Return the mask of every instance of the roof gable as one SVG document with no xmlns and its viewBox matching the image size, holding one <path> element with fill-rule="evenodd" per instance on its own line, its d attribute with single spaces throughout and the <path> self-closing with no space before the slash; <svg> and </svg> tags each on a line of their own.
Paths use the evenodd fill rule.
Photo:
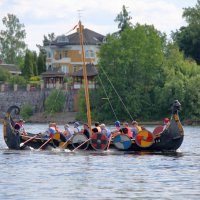
<svg viewBox="0 0 200 200">
<path fill-rule="evenodd" d="M 86 69 L 88 78 L 90 76 L 95 76 L 99 73 L 98 72 L 95 66 L 93 65 L 95 64 L 90 63 L 88 64 L 86 64 Z M 83 73 L 83 69 L 80 70 L 72 73 L 72 77 L 83 77 L 84 76 Z"/>
<path fill-rule="evenodd" d="M 0 64 L 0 68 L 4 69 L 8 71 L 12 74 L 21 74 L 21 72 L 16 65 L 12 64 Z"/>
<path fill-rule="evenodd" d="M 64 35 L 57 36 L 55 40 L 52 43 L 51 41 L 51 45 L 61 46 L 70 45 L 80 45 L 80 39 L 79 32 L 76 32 L 66 36 Z M 91 45 L 97 45 L 102 44 L 105 36 L 93 31 L 89 29 L 85 28 L 84 30 L 83 28 L 83 34 L 84 44 Z M 45 46 L 48 46 L 49 44 L 49 42 L 47 42 L 46 41 Z"/>
</svg>

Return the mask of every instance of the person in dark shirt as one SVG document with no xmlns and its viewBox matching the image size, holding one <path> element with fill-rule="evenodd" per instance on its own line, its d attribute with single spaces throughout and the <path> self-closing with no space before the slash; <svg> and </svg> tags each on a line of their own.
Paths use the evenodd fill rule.
<svg viewBox="0 0 200 200">
<path fill-rule="evenodd" d="M 83 133 L 89 140 L 90 136 L 89 128 L 88 124 L 84 123 L 83 126 Z"/>
<path fill-rule="evenodd" d="M 24 125 L 25 121 L 22 119 L 21 119 L 15 124 L 14 128 L 19 131 L 19 133 L 23 135 L 27 135 L 26 130 L 25 132 Z"/>
</svg>

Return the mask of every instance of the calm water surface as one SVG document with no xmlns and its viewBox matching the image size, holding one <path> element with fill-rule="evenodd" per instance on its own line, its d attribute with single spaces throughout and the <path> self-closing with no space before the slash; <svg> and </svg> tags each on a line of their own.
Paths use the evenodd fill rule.
<svg viewBox="0 0 200 200">
<path fill-rule="evenodd" d="M 169 200 L 174 199 L 178 200 L 187 199 L 187 200 L 200 199 L 200 127 L 184 127 L 185 131 L 185 138 L 183 144 L 176 154 L 170 154 L 166 155 L 157 153 L 153 154 L 147 154 L 143 153 L 137 154 L 127 154 L 112 152 L 100 153 L 76 152 L 42 151 L 18 151 L 8 150 L 3 139 L 2 125 L 0 125 L 0 164 L 1 168 L 0 173 L 0 200 L 10 199 L 15 200 L 39 199 L 37 200 L 54 199 L 78 199 L 82 200 L 93 199 L 103 199 L 107 200 L 114 199 L 164 199 Z M 26 124 L 26 129 L 35 133 L 39 130 L 45 130 L 47 125 L 38 124 L 30 125 Z M 154 127 L 148 127 L 151 131 Z"/>
</svg>

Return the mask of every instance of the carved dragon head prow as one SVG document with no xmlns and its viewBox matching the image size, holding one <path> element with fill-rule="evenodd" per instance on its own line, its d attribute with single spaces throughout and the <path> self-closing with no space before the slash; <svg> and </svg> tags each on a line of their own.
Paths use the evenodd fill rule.
<svg viewBox="0 0 200 200">
<path fill-rule="evenodd" d="M 174 100 L 172 107 L 172 113 L 174 114 L 179 113 L 177 112 L 181 110 L 181 105 L 179 101 L 178 100 Z"/>
</svg>

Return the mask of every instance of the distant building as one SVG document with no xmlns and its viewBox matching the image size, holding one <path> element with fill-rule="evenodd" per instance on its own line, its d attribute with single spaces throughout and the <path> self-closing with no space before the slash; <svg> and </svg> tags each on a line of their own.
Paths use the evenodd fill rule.
<svg viewBox="0 0 200 200">
<path fill-rule="evenodd" d="M 54 41 L 50 42 L 51 41 L 46 41 L 44 42 L 44 46 L 42 47 L 45 51 L 47 55 L 46 64 L 47 71 L 50 67 L 52 69 L 56 68 L 60 68 L 58 69 L 65 74 L 65 76 L 71 77 L 73 73 L 82 69 L 83 68 L 82 57 L 80 41 L 79 33 L 79 29 L 77 29 L 75 33 L 68 35 L 61 35 L 57 37 Z M 97 66 L 98 62 L 98 54 L 100 45 L 103 43 L 105 36 L 102 35 L 86 28 L 85 30 L 83 27 L 84 47 L 86 63 L 93 63 L 94 66 Z"/>
<path fill-rule="evenodd" d="M 13 75 L 20 75 L 21 73 L 21 72 L 16 65 L 12 64 L 3 64 L 1 60 L 0 63 L 0 68 L 3 69 L 7 70 L 9 72 Z"/>
<path fill-rule="evenodd" d="M 49 68 L 46 72 L 44 72 L 40 75 L 42 75 L 42 78 L 44 82 L 44 87 L 47 88 L 56 88 L 57 85 L 61 86 L 61 84 L 62 86 L 64 82 L 64 78 L 65 74 L 57 68 L 53 69 Z"/>
<path fill-rule="evenodd" d="M 96 89 L 96 82 L 94 78 L 95 77 L 98 75 L 98 72 L 95 66 L 93 66 L 95 65 L 90 63 L 86 65 L 87 76 L 88 82 L 88 88 L 91 89 Z M 73 89 L 81 89 L 79 88 L 83 87 L 84 82 L 84 78 L 83 75 L 84 77 L 83 69 L 80 70 L 72 73 L 73 81 Z"/>
</svg>

